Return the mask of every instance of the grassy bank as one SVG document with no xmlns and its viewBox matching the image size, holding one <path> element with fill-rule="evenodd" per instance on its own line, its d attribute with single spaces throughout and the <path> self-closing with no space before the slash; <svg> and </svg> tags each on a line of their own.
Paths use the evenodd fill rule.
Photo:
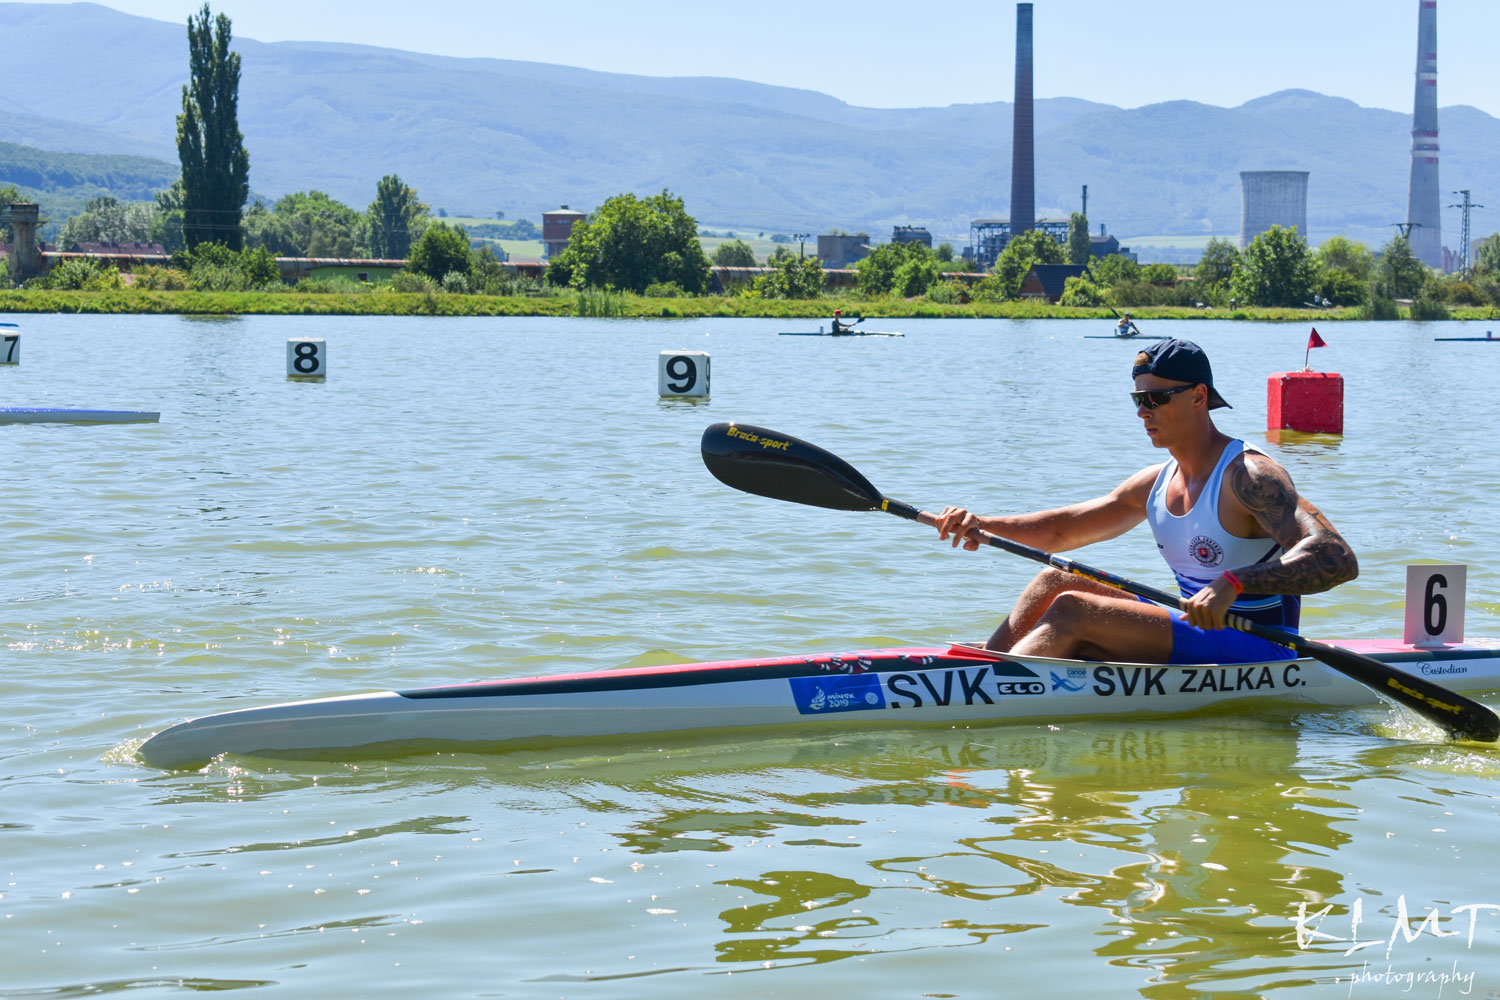
<svg viewBox="0 0 1500 1000">
<path fill-rule="evenodd" d="M 231 315 L 566 316 L 586 315 L 625 318 L 746 317 L 825 321 L 836 307 L 848 314 L 873 318 L 941 318 L 1090 319 L 1113 322 L 1114 316 L 1108 308 L 1076 308 L 1048 305 L 1033 301 L 946 304 L 895 299 L 866 300 L 830 297 L 813 300 L 770 300 L 717 296 L 666 299 L 599 293 L 522 297 L 376 291 L 350 294 L 314 294 L 291 291 L 231 293 L 132 290 L 106 291 L 0 290 L 0 313 L 115 313 Z M 1233 310 L 1131 307 L 1136 320 L 1212 319 L 1323 323 L 1360 318 L 1358 309 L 1293 309 L 1245 308 Z M 1453 308 L 1454 320 L 1500 319 L 1500 307 Z"/>
</svg>

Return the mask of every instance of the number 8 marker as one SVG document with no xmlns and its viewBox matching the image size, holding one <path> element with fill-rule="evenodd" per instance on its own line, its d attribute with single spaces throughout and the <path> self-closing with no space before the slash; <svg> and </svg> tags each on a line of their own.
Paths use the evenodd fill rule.
<svg viewBox="0 0 1500 1000">
<path fill-rule="evenodd" d="M 286 373 L 289 378 L 305 379 L 320 379 L 327 376 L 327 353 L 325 341 L 318 338 L 289 338 L 287 342 L 287 366 Z"/>
</svg>

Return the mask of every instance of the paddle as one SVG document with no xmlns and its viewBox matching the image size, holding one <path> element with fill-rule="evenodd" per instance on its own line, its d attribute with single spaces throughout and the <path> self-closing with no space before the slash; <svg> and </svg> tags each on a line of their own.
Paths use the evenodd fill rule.
<svg viewBox="0 0 1500 1000">
<path fill-rule="evenodd" d="M 938 516 L 882 495 L 861 473 L 839 457 L 800 439 L 761 427 L 734 423 L 715 423 L 704 431 L 701 447 L 704 463 L 716 479 L 738 490 L 775 499 L 838 510 L 879 510 L 935 527 Z M 1490 742 L 1500 738 L 1500 719 L 1488 707 L 1419 676 L 1409 675 L 1373 658 L 1310 640 L 1297 634 L 1229 616 L 1229 626 L 1308 655 L 1435 722 L 1453 738 Z M 988 545 L 1179 610 L 1184 606 L 1180 597 L 978 529 L 969 535 Z"/>
</svg>

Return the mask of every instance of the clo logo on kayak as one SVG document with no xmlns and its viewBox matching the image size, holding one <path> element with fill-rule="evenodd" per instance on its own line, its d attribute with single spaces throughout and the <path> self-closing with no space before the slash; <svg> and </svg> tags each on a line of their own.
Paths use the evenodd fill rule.
<svg viewBox="0 0 1500 1000">
<path fill-rule="evenodd" d="M 1222 547 L 1212 538 L 1201 535 L 1193 538 L 1189 544 L 1189 552 L 1192 558 L 1201 565 L 1208 567 L 1218 566 L 1223 560 L 1224 554 Z"/>
</svg>

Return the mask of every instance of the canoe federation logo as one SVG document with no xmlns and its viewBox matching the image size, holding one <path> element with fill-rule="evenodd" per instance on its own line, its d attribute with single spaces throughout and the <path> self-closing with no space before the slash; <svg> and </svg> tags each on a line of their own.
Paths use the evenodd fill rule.
<svg viewBox="0 0 1500 1000">
<path fill-rule="evenodd" d="M 1218 542 L 1208 536 L 1200 535 L 1193 538 L 1189 544 L 1189 554 L 1199 564 L 1206 567 L 1215 567 L 1222 563 L 1224 556 L 1224 550 Z"/>
<path fill-rule="evenodd" d="M 801 715 L 884 709 L 886 703 L 879 676 L 867 673 L 816 677 L 789 678 L 794 700 Z"/>
</svg>

